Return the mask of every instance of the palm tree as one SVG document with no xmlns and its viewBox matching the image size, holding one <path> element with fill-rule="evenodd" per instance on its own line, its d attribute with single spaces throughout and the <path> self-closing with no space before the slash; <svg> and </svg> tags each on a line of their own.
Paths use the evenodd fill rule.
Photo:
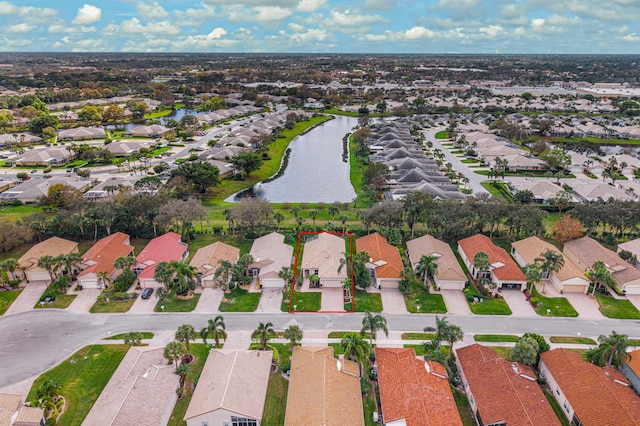
<svg viewBox="0 0 640 426">
<path fill-rule="evenodd" d="M 283 337 L 290 340 L 292 350 L 303 338 L 303 333 L 298 325 L 292 325 L 284 330 Z"/>
<path fill-rule="evenodd" d="M 124 344 L 130 346 L 138 346 L 140 345 L 143 338 L 143 337 L 142 333 L 138 332 L 129 332 L 124 335 Z"/>
<path fill-rule="evenodd" d="M 369 334 L 369 351 L 373 350 L 372 349 L 372 341 L 376 339 L 378 330 L 384 331 L 385 335 L 388 336 L 388 329 L 386 323 L 386 319 L 380 314 L 374 315 L 367 311 L 365 311 L 364 316 L 362 322 L 362 328 L 360 332 L 361 336 L 368 332 Z"/>
<path fill-rule="evenodd" d="M 476 277 L 477 279 L 481 278 L 484 272 L 490 271 L 491 266 L 489 257 L 487 253 L 483 251 L 480 251 L 475 254 L 473 261 L 473 265 L 476 270 Z"/>
<path fill-rule="evenodd" d="M 601 285 L 607 287 L 611 288 L 616 287 L 616 283 L 606 265 L 603 261 L 595 261 L 590 270 L 587 274 L 593 285 L 593 295 L 596 291 Z"/>
<path fill-rule="evenodd" d="M 540 267 L 536 264 L 527 264 L 524 268 L 524 273 L 528 283 L 531 284 L 532 288 L 527 290 L 531 292 L 536 283 L 540 282 L 542 278 L 542 273 Z"/>
<path fill-rule="evenodd" d="M 447 324 L 444 328 L 442 334 L 442 338 L 449 343 L 450 350 L 449 354 L 447 358 L 451 358 L 453 354 L 453 343 L 463 340 L 464 334 L 462 330 L 458 325 L 452 324 Z"/>
<path fill-rule="evenodd" d="M 614 330 L 611 335 L 607 336 L 602 335 L 598 337 L 599 346 L 596 348 L 588 351 L 586 356 L 589 361 L 597 365 L 603 366 L 605 365 L 610 366 L 621 367 L 623 359 L 629 359 L 630 355 L 626 352 L 630 344 L 627 335 L 623 334 L 619 334 Z"/>
<path fill-rule="evenodd" d="M 355 333 L 347 333 L 342 339 L 340 344 L 344 354 L 344 358 L 357 362 L 361 369 L 361 364 L 367 357 L 369 353 L 369 347 L 366 342 L 359 334 Z"/>
<path fill-rule="evenodd" d="M 343 235 L 346 231 L 346 223 L 349 219 L 349 217 L 348 216 L 343 214 L 344 215 L 340 215 L 338 219 L 339 219 L 343 226 L 342 231 Z"/>
<path fill-rule="evenodd" d="M 308 212 L 309 217 L 311 217 L 313 222 L 313 226 L 315 226 L 315 221 L 317 216 L 319 212 L 315 210 L 312 210 Z"/>
<path fill-rule="evenodd" d="M 114 260 L 114 267 L 119 270 L 123 271 L 126 269 L 128 269 L 137 263 L 137 261 L 134 257 L 130 256 L 127 256 L 123 257 L 119 257 Z"/>
<path fill-rule="evenodd" d="M 231 276 L 234 265 L 230 262 L 226 260 L 220 260 L 219 265 L 214 274 L 214 278 L 218 286 L 221 287 L 226 293 L 229 289 Z"/>
<path fill-rule="evenodd" d="M 169 267 L 169 262 L 159 262 L 156 266 L 154 273 L 154 280 L 159 283 L 163 284 L 165 291 L 168 291 L 171 282 L 173 278 L 173 271 Z"/>
<path fill-rule="evenodd" d="M 169 261 L 168 267 L 173 273 L 173 281 L 177 287 L 176 292 L 178 294 L 186 294 L 190 290 L 195 289 L 197 275 L 195 267 L 180 261 Z"/>
<path fill-rule="evenodd" d="M 281 222 L 286 218 L 280 213 L 275 213 L 273 217 L 277 224 L 277 230 L 279 233 L 280 229 L 280 226 Z"/>
<path fill-rule="evenodd" d="M 205 344 L 207 344 L 207 337 L 211 337 L 214 339 L 216 347 L 219 347 L 219 342 L 220 338 L 224 338 L 225 342 L 227 337 L 226 326 L 224 322 L 223 316 L 219 315 L 212 320 L 209 318 L 207 326 L 201 329 L 200 334 Z"/>
<path fill-rule="evenodd" d="M 549 278 L 550 272 L 558 272 L 564 265 L 564 256 L 558 252 L 552 249 L 548 249 L 539 255 L 541 256 L 533 260 L 537 263 L 540 263 L 540 267 L 542 271 L 543 284 L 543 288 L 542 292 L 545 293 L 545 286 L 546 282 Z"/>
<path fill-rule="evenodd" d="M 260 345 L 260 350 L 267 350 L 268 344 L 268 340 L 275 335 L 275 331 L 273 328 L 273 324 L 270 322 L 264 323 L 260 322 L 256 330 L 254 330 L 251 336 L 253 340 L 258 340 Z"/>
<path fill-rule="evenodd" d="M 339 214 L 340 210 L 338 206 L 334 205 L 331 205 L 328 209 L 328 213 L 331 215 L 332 219 L 332 221 L 335 221 L 335 215 L 338 214 Z"/>
<path fill-rule="evenodd" d="M 7 272 L 7 277 L 9 281 L 16 279 L 14 272 L 19 268 L 19 264 L 17 260 L 13 258 L 8 258 L 6 259 L 0 263 L 0 269 Z"/>
<path fill-rule="evenodd" d="M 97 278 L 98 286 L 101 288 L 108 288 L 110 283 L 110 279 L 108 275 L 105 271 L 101 271 L 97 273 Z"/>
<path fill-rule="evenodd" d="M 417 265 L 417 271 L 418 275 L 423 277 L 423 284 L 426 289 L 427 281 L 428 277 L 434 277 L 437 271 L 437 258 L 432 255 L 422 255 Z"/>
<path fill-rule="evenodd" d="M 278 273 L 278 277 L 282 279 L 285 283 L 285 288 L 289 287 L 288 286 L 291 282 L 293 278 L 293 269 L 290 267 L 285 266 L 281 268 L 281 269 Z"/>
<path fill-rule="evenodd" d="M 54 271 L 56 262 L 54 257 L 50 255 L 44 255 L 38 259 L 37 266 L 44 269 L 48 272 L 52 279 L 53 280 L 55 280 L 56 276 Z"/>
<path fill-rule="evenodd" d="M 180 342 L 184 344 L 186 349 L 186 353 L 190 353 L 190 341 L 195 340 L 196 336 L 196 332 L 193 326 L 189 324 L 184 324 L 179 327 L 175 334 L 175 339 Z"/>
<path fill-rule="evenodd" d="M 181 358 L 186 352 L 186 347 L 182 342 L 174 340 L 174 341 L 169 342 L 166 346 L 164 350 L 164 357 L 171 363 L 175 363 L 176 372 L 178 368 L 177 360 L 181 359 Z"/>
<path fill-rule="evenodd" d="M 74 266 L 82 260 L 82 256 L 77 252 L 72 252 L 62 256 L 61 260 L 62 264 L 64 264 L 66 271 L 67 274 L 72 274 Z"/>
<path fill-rule="evenodd" d="M 437 353 L 439 353 L 440 345 L 442 340 L 444 340 L 446 333 L 446 329 L 449 325 L 448 321 L 447 321 L 446 317 L 439 318 L 438 316 L 435 317 L 436 325 L 437 326 L 433 327 L 428 326 L 423 329 L 424 332 L 435 333 L 433 341 L 433 345 Z"/>
</svg>

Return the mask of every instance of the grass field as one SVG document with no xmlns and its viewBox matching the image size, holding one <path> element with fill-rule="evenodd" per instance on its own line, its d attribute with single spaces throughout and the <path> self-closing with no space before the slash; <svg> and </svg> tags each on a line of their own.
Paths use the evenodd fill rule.
<svg viewBox="0 0 640 426">
<path fill-rule="evenodd" d="M 446 130 L 442 130 L 442 131 L 437 132 L 435 136 L 437 140 L 438 139 L 448 139 L 448 135 Z"/>
<path fill-rule="evenodd" d="M 187 374 L 187 379 L 190 383 L 194 383 L 199 378 L 207 358 L 210 349 L 207 345 L 201 344 L 192 344 L 190 346 L 190 351 L 195 358 L 189 367 L 189 371 Z M 178 400 L 172 412 L 171 416 L 167 425 L 170 426 L 185 426 L 186 422 L 183 419 L 193 394 L 193 390 L 191 386 L 187 386 L 182 398 Z"/>
<path fill-rule="evenodd" d="M 596 345 L 597 343 L 593 339 L 585 337 L 569 336 L 553 336 L 549 338 L 551 343 L 556 343 L 577 344 L 581 344 Z"/>
<path fill-rule="evenodd" d="M 577 312 L 566 298 L 562 297 L 553 298 L 545 297 L 539 294 L 534 287 L 532 293 L 530 300 L 537 314 L 543 316 L 572 317 L 577 317 L 578 313 Z"/>
<path fill-rule="evenodd" d="M 3 315 L 19 295 L 22 291 L 22 289 L 17 290 L 7 291 L 0 291 L 0 315 Z"/>
<path fill-rule="evenodd" d="M 12 206 L 4 205 L 0 207 L 0 215 L 2 219 L 7 221 L 14 222 L 25 217 L 42 210 L 40 207 L 28 205 Z M 4 253 L 3 252 L 2 259 L 10 258 L 8 257 L 18 258 L 31 247 L 30 246 L 23 250 L 19 255 L 10 253 L 12 252 Z"/>
<path fill-rule="evenodd" d="M 64 362 L 38 377 L 32 387 L 27 400 L 32 400 L 35 396 L 35 391 L 47 380 L 55 380 L 61 385 L 60 394 L 66 399 L 67 405 L 65 412 L 58 420 L 58 424 L 72 426 L 80 425 L 124 357 L 130 347 L 123 345 L 92 345 L 81 349 Z"/>
<path fill-rule="evenodd" d="M 517 342 L 521 336 L 512 335 L 490 334 L 474 334 L 474 340 L 478 342 Z"/>
<path fill-rule="evenodd" d="M 172 292 L 168 297 L 163 300 L 158 300 L 158 301 L 154 309 L 155 312 L 190 312 L 194 310 L 200 298 L 200 294 L 194 294 L 192 298 L 184 300 L 175 298 Z"/>
<path fill-rule="evenodd" d="M 640 319 L 640 312 L 629 300 L 623 299 L 616 299 L 610 296 L 606 296 L 596 293 L 596 298 L 599 304 L 599 309 L 602 314 L 608 318 L 627 319 Z"/>
<path fill-rule="evenodd" d="M 127 333 L 121 333 L 115 335 L 104 338 L 101 340 L 123 340 Z M 151 339 L 155 336 L 153 332 L 140 332 L 142 336 L 143 339 Z"/>
<path fill-rule="evenodd" d="M 425 347 L 424 345 L 420 344 L 403 344 L 404 349 L 405 348 L 410 348 L 414 349 L 416 356 L 424 356 L 426 352 Z"/>
<path fill-rule="evenodd" d="M 411 313 L 446 313 L 447 311 L 442 295 L 438 294 L 432 294 L 422 290 L 418 291 L 412 292 L 403 295 L 407 310 Z"/>
<path fill-rule="evenodd" d="M 41 308 L 46 309 L 48 308 L 63 309 L 67 308 L 73 301 L 77 296 L 73 294 L 60 294 L 56 296 L 56 300 L 51 303 L 46 303 L 42 304 L 39 302 L 33 307 L 39 309 Z"/>
<path fill-rule="evenodd" d="M 543 389 L 544 394 L 546 398 L 551 406 L 554 412 L 562 425 L 563 426 L 571 426 L 563 411 L 561 407 L 555 399 L 552 394 L 545 389 Z"/>
<path fill-rule="evenodd" d="M 451 388 L 462 422 L 463 426 L 475 426 L 476 424 L 472 409 L 468 400 L 467 396 L 463 393 L 452 387 Z"/>
<path fill-rule="evenodd" d="M 512 312 L 505 300 L 489 298 L 485 298 L 472 286 L 465 288 L 465 293 L 472 295 L 478 299 L 483 298 L 483 302 L 478 303 L 468 302 L 470 309 L 474 314 L 485 315 L 511 315 Z"/>
<path fill-rule="evenodd" d="M 507 361 L 511 361 L 511 348 L 509 347 L 495 346 L 488 346 L 488 347 L 496 352 L 498 356 L 506 360 Z"/>
<path fill-rule="evenodd" d="M 95 304 L 91 307 L 90 312 L 93 313 L 120 313 L 127 312 L 135 302 L 136 298 L 132 298 L 127 300 L 110 300 L 108 303 L 104 300 L 97 300 Z"/>
<path fill-rule="evenodd" d="M 401 339 L 406 340 L 431 340 L 435 338 L 435 334 L 433 333 L 404 333 L 401 335 Z"/>
<path fill-rule="evenodd" d="M 219 307 L 220 312 L 254 312 L 257 308 L 260 299 L 261 293 L 250 293 L 247 291 L 240 288 L 236 288 L 223 297 L 233 303 L 228 303 L 223 300 Z"/>
<path fill-rule="evenodd" d="M 381 295 L 378 293 L 368 293 L 365 291 L 356 289 L 354 301 L 355 305 L 354 312 L 381 312 L 383 308 L 382 304 Z M 351 311 L 352 307 L 351 303 L 344 304 L 344 310 Z"/>
<path fill-rule="evenodd" d="M 261 425 L 266 426 L 280 426 L 284 424 L 284 418 L 286 410 L 287 395 L 288 389 L 288 381 L 282 377 L 281 370 L 280 369 L 271 373 L 269 381 L 262 420 Z M 282 344 L 271 344 L 270 346 L 278 351 L 279 355 L 279 365 L 290 365 L 291 353 L 291 349 L 290 345 Z"/>
<path fill-rule="evenodd" d="M 301 292 L 297 291 L 299 292 L 294 292 L 293 301 L 294 311 L 299 312 L 313 312 L 321 310 L 321 301 L 322 293 L 318 292 Z M 289 312 L 289 308 L 290 306 L 289 302 L 283 299 L 281 310 L 284 312 Z"/>
<path fill-rule="evenodd" d="M 338 338 L 340 339 L 346 336 L 346 335 L 354 333 L 355 332 L 350 331 L 333 331 L 328 334 L 328 338 Z M 370 335 L 367 331 L 363 334 L 358 333 L 360 332 L 356 332 L 356 333 L 360 335 L 365 339 L 369 339 L 369 335 Z"/>
</svg>

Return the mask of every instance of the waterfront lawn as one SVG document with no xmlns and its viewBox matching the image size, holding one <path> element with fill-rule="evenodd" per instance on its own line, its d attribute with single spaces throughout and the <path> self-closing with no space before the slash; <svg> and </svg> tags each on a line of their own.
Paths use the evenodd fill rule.
<svg viewBox="0 0 640 426">
<path fill-rule="evenodd" d="M 556 298 L 545 297 L 539 294 L 534 287 L 530 299 L 530 300 L 537 314 L 543 316 L 572 317 L 577 317 L 578 313 L 577 312 L 565 297 L 554 297 Z"/>
<path fill-rule="evenodd" d="M 626 319 L 640 319 L 640 312 L 629 300 L 623 299 L 617 299 L 611 296 L 607 296 L 596 293 L 596 298 L 600 306 L 599 307 L 600 312 L 605 316 L 609 318 Z"/>
<path fill-rule="evenodd" d="M 423 290 L 418 290 L 403 294 L 406 307 L 408 312 L 413 313 L 434 313 L 432 314 L 446 313 L 447 311 L 442 295 L 438 294 L 432 294 Z"/>
<path fill-rule="evenodd" d="M 224 298 L 219 307 L 220 312 L 254 312 L 257 308 L 260 299 L 261 293 L 251 293 L 240 288 L 236 288 L 228 294 L 225 294 Z"/>
<path fill-rule="evenodd" d="M 5 291 L 0 291 L 0 315 L 3 315 L 19 295 L 23 289 L 17 289 L 19 290 Z"/>
<path fill-rule="evenodd" d="M 321 301 L 322 293 L 318 292 L 294 292 L 293 299 L 294 312 L 315 312 L 321 310 Z M 289 312 L 290 302 L 283 299 L 281 307 L 282 312 Z"/>
<path fill-rule="evenodd" d="M 381 295 L 378 293 L 369 293 L 362 290 L 356 289 L 354 301 L 355 305 L 354 312 L 381 312 L 383 308 L 382 304 Z M 349 312 L 351 311 L 352 307 L 352 303 L 344 303 L 344 309 Z"/>
<path fill-rule="evenodd" d="M 83 348 L 56 367 L 43 374 L 35 381 L 27 398 L 28 402 L 34 399 L 36 390 L 47 380 L 53 380 L 60 384 L 60 393 L 66 400 L 65 412 L 60 416 L 57 423 L 63 425 L 80 425 L 86 416 L 124 357 L 129 348 L 125 345 L 92 345 Z"/>
</svg>

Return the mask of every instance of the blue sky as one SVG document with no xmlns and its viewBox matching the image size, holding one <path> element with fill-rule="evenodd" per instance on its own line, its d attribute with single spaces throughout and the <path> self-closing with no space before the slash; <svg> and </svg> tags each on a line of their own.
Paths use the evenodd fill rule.
<svg viewBox="0 0 640 426">
<path fill-rule="evenodd" d="M 46 51 L 169 52 L 303 52 L 391 53 L 640 53 L 640 0 L 301 0 L 208 0 L 196 1 L 174 0 L 59 0 L 0 0 L 0 51 Z"/>
</svg>

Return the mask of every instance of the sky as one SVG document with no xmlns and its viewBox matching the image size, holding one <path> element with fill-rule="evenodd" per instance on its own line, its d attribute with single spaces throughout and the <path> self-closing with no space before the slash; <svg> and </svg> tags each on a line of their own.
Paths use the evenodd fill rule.
<svg viewBox="0 0 640 426">
<path fill-rule="evenodd" d="M 640 0 L 293 0 L 107 0 L 13 0 L 0 2 L 0 51 L 27 52 L 202 52 L 329 53 L 610 53 L 640 54 Z"/>
</svg>

